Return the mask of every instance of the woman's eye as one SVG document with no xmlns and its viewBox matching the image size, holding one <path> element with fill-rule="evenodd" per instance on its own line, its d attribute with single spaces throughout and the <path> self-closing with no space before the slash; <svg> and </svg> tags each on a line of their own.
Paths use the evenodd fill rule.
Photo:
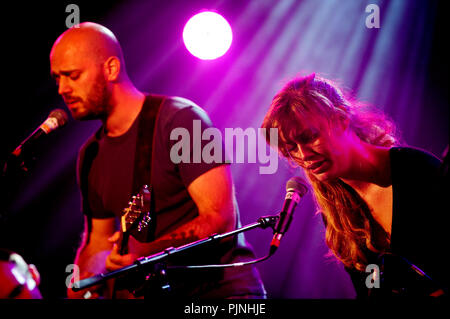
<svg viewBox="0 0 450 319">
<path fill-rule="evenodd" d="M 300 139 L 302 143 L 307 144 L 314 142 L 319 136 L 318 132 L 314 131 L 308 131 L 301 135 Z"/>
<path fill-rule="evenodd" d="M 297 145 L 295 144 L 288 144 L 286 147 L 287 151 L 290 152 L 295 151 L 297 149 Z"/>
<path fill-rule="evenodd" d="M 315 141 L 319 136 L 319 134 L 317 133 L 312 133 L 309 138 L 311 142 Z"/>
</svg>

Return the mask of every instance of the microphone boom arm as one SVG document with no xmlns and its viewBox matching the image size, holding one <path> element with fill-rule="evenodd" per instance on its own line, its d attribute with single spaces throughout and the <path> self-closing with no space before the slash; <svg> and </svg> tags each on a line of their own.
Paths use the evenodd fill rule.
<svg viewBox="0 0 450 319">
<path fill-rule="evenodd" d="M 264 216 L 259 218 L 257 222 L 250 224 L 226 233 L 218 234 L 214 234 L 206 238 L 174 248 L 175 247 L 170 247 L 158 253 L 145 257 L 138 258 L 133 264 L 124 267 L 117 270 L 106 273 L 102 273 L 82 280 L 73 283 L 72 290 L 76 292 L 77 291 L 101 284 L 110 279 L 125 275 L 130 272 L 139 270 L 165 260 L 168 257 L 195 247 L 209 243 L 218 241 L 255 228 L 260 228 L 264 229 L 269 227 L 274 228 L 279 216 L 275 215 L 276 216 Z M 261 261 L 267 259 L 271 254 L 268 255 L 268 256 L 257 261 Z M 244 264 L 246 263 L 239 263 L 239 265 Z"/>
</svg>

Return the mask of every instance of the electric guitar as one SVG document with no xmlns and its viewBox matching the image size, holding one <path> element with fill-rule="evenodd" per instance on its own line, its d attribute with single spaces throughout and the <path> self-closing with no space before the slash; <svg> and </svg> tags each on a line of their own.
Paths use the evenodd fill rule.
<svg viewBox="0 0 450 319">
<path fill-rule="evenodd" d="M 141 242 L 148 242 L 153 241 L 154 231 L 156 224 L 154 213 L 151 206 L 151 188 L 144 184 L 138 194 L 132 196 L 127 208 L 123 209 L 120 221 L 120 238 L 118 242 L 119 246 L 119 254 L 124 255 L 128 253 L 128 243 L 130 235 Z M 109 299 L 124 298 L 130 299 L 135 297 L 128 291 L 133 290 L 133 287 L 127 287 L 121 278 L 110 280 L 103 294 L 104 297 Z"/>
<path fill-rule="evenodd" d="M 369 297 L 424 297 L 428 296 L 435 297 L 446 296 L 447 292 L 440 283 L 431 278 L 428 274 L 405 258 L 398 255 L 385 253 L 379 256 L 380 269 L 381 289 L 369 289 Z"/>
<path fill-rule="evenodd" d="M 129 236 L 132 236 L 141 242 L 148 242 L 152 240 L 153 232 L 155 226 L 153 213 L 151 209 L 151 189 L 145 184 L 141 189 L 139 193 L 133 196 L 128 204 L 129 206 L 122 210 L 121 222 L 120 229 L 121 227 L 120 253 L 122 255 L 128 253 L 128 244 Z"/>
</svg>

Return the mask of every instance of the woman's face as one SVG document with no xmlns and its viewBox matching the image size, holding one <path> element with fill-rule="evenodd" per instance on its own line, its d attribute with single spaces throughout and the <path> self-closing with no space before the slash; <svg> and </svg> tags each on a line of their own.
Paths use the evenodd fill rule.
<svg viewBox="0 0 450 319">
<path fill-rule="evenodd" d="M 343 121 L 329 121 L 322 116 L 304 116 L 298 123 L 289 133 L 287 139 L 290 142 L 286 144 L 286 150 L 294 161 L 302 167 L 310 174 L 322 181 L 332 180 L 338 178 L 343 177 L 349 168 L 350 158 L 349 150 L 350 143 L 352 143 L 347 126 Z"/>
</svg>

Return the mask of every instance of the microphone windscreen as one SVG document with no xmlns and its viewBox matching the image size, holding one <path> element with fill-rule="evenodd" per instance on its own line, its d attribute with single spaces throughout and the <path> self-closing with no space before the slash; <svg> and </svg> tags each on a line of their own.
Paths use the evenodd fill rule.
<svg viewBox="0 0 450 319">
<path fill-rule="evenodd" d="M 288 180 L 288 182 L 286 184 L 286 190 L 287 192 L 291 191 L 295 191 L 298 192 L 301 197 L 305 195 L 308 191 L 308 188 L 307 183 L 303 178 L 296 176 Z"/>
<path fill-rule="evenodd" d="M 68 120 L 68 116 L 66 112 L 64 110 L 57 108 L 59 109 L 54 109 L 54 110 L 50 112 L 49 117 L 51 117 L 56 118 L 58 123 L 58 127 L 61 127 L 67 124 Z"/>
</svg>

